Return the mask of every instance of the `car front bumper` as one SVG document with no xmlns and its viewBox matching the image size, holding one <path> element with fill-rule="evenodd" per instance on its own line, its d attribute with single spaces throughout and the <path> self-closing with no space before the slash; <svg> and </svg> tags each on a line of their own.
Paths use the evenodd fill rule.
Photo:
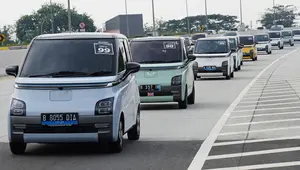
<svg viewBox="0 0 300 170">
<path fill-rule="evenodd" d="M 18 142 L 31 143 L 56 143 L 91 142 L 99 142 L 104 141 L 106 142 L 113 141 L 113 126 L 112 128 L 113 116 L 111 115 L 102 115 L 100 116 L 79 116 L 79 124 L 75 126 L 55 127 L 41 125 L 41 117 L 37 116 L 10 116 L 11 130 L 11 137 L 10 141 L 18 143 Z"/>
<path fill-rule="evenodd" d="M 228 74 L 228 66 L 223 66 L 225 67 L 216 67 L 216 69 L 214 70 L 205 70 L 204 67 L 198 67 L 198 73 L 223 73 L 223 76 L 227 76 Z"/>
<path fill-rule="evenodd" d="M 140 90 L 139 93 L 140 93 L 140 97 L 141 103 L 145 103 L 162 102 L 177 102 L 181 101 L 182 97 L 182 86 L 180 85 L 172 85 L 170 86 L 161 86 L 161 90 L 159 91 L 144 91 Z"/>
</svg>

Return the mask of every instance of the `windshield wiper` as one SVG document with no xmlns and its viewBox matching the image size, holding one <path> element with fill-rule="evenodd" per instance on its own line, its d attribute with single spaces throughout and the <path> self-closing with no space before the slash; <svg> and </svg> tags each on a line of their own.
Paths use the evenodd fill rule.
<svg viewBox="0 0 300 170">
<path fill-rule="evenodd" d="M 29 77 L 54 77 L 69 76 L 86 76 L 90 74 L 83 72 L 67 71 L 58 71 L 60 72 L 56 72 L 45 74 L 37 74 L 27 76 Z"/>
<path fill-rule="evenodd" d="M 97 71 L 99 72 L 94 72 L 87 75 L 91 76 L 98 76 L 110 74 L 113 72 L 110 71 Z"/>
<path fill-rule="evenodd" d="M 156 63 L 166 63 L 166 61 L 143 61 L 141 62 L 138 63 L 148 64 L 146 63 L 153 63 L 151 64 Z"/>
</svg>

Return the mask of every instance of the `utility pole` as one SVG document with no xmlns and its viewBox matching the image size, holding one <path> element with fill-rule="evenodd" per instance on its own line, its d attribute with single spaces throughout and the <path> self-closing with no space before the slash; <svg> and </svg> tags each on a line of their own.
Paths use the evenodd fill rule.
<svg viewBox="0 0 300 170">
<path fill-rule="evenodd" d="M 187 21 L 187 31 L 189 35 L 190 33 L 190 27 L 189 18 L 188 5 L 188 0 L 186 0 L 186 7 Z"/>
<path fill-rule="evenodd" d="M 155 29 L 156 26 L 155 21 L 155 13 L 154 4 L 154 0 L 152 0 L 152 12 L 153 26 L 153 36 L 155 36 L 156 31 L 156 27 Z"/>
<path fill-rule="evenodd" d="M 51 18 L 51 23 L 52 31 L 52 35 L 54 32 L 54 23 L 53 10 L 52 0 L 50 0 L 50 4 Z"/>
<path fill-rule="evenodd" d="M 128 15 L 128 10 L 127 6 L 128 8 L 127 4 L 127 0 L 125 0 L 125 7 L 126 17 L 126 21 L 127 33 L 127 37 L 131 36 L 130 35 L 129 28 Z"/>
<path fill-rule="evenodd" d="M 205 8 L 206 22 L 206 27 L 208 30 L 208 18 L 207 5 L 207 0 L 205 0 Z"/>
<path fill-rule="evenodd" d="M 274 16 L 273 23 L 275 26 L 276 22 L 276 15 L 275 4 L 275 0 L 273 0 L 273 8 L 274 14 L 273 13 Z"/>
<path fill-rule="evenodd" d="M 70 4 L 70 0 L 68 0 L 68 27 L 70 34 L 72 32 L 71 23 L 71 13 Z"/>
<path fill-rule="evenodd" d="M 243 25 L 243 15 L 242 4 L 242 0 L 240 0 L 240 25 Z"/>
</svg>

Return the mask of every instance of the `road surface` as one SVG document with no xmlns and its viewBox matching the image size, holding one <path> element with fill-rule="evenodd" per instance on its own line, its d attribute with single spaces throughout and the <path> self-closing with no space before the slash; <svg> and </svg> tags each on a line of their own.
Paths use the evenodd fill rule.
<svg viewBox="0 0 300 170">
<path fill-rule="evenodd" d="M 0 78 L 0 161 L 1 169 L 10 170 L 42 170 L 58 170 L 62 169 L 79 170 L 92 170 L 96 169 L 115 170 L 119 169 L 132 170 L 150 169 L 157 170 L 182 170 L 187 169 L 195 156 L 204 140 L 206 140 L 210 132 L 227 109 L 249 83 L 265 68 L 271 63 L 282 56 L 292 51 L 298 47 L 288 47 L 283 50 L 274 50 L 272 55 L 260 55 L 257 62 L 245 62 L 241 71 L 235 73 L 235 78 L 228 80 L 218 78 L 214 79 L 201 79 L 196 82 L 196 103 L 185 110 L 178 110 L 176 105 L 172 104 L 160 105 L 156 104 L 148 105 L 143 105 L 141 115 L 141 140 L 136 142 L 125 141 L 125 147 L 123 152 L 119 154 L 111 154 L 105 153 L 105 149 L 94 145 L 52 145 L 30 144 L 25 155 L 19 156 L 15 156 L 11 154 L 7 142 L 7 113 L 9 105 L 9 99 L 10 95 L 13 91 L 13 78 L 4 77 Z M 254 110 L 255 100 L 262 87 L 261 83 L 266 82 L 268 70 L 255 85 L 256 89 L 252 89 L 255 99 L 248 99 L 254 103 L 243 109 L 242 104 L 230 115 L 235 116 L 249 116 L 252 114 L 250 110 Z M 6 52 L 0 52 L 0 68 L 5 68 L 5 65 L 16 64 L 22 60 L 22 54 L 26 51 L 8 51 Z M 216 159 L 205 161 L 204 168 L 208 169 L 210 168 L 229 167 L 236 166 L 231 162 L 222 164 Z M 221 133 L 225 133 L 239 129 L 243 132 L 247 130 L 246 125 L 225 126 Z M 242 140 L 241 134 L 237 137 L 228 135 L 223 135 L 218 141 L 222 141 Z M 217 150 L 213 147 L 210 154 L 216 155 L 225 154 L 230 154 L 234 149 L 231 148 L 229 153 L 224 149 Z M 236 123 L 246 123 L 251 118 L 248 117 L 244 118 L 236 118 L 229 125 Z M 285 58 L 295 58 L 295 52 Z M 240 153 L 241 151 L 237 149 L 234 153 Z M 261 128 L 263 125 L 259 125 L 255 128 Z M 195 162 L 199 161 L 196 155 Z M 275 87 L 276 82 L 270 86 Z M 238 108 L 243 112 L 237 112 Z M 277 75 L 278 79 L 282 76 Z M 262 106 L 262 108 L 271 106 Z M 262 149 L 261 146 L 256 149 Z"/>
</svg>

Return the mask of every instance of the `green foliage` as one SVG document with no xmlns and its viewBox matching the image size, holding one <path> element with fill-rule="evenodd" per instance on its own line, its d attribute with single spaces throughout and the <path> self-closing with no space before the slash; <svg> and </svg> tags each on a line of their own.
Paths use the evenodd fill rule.
<svg viewBox="0 0 300 170">
<path fill-rule="evenodd" d="M 53 23 L 53 33 L 59 33 L 68 31 L 68 12 L 64 5 L 57 3 L 50 4 L 45 4 L 39 9 L 35 12 L 29 15 L 25 15 L 20 18 L 16 23 L 16 36 L 21 42 L 25 42 L 29 43 L 35 36 L 42 34 L 52 33 L 52 25 Z M 95 28 L 94 21 L 86 13 L 80 14 L 75 9 L 71 9 L 71 17 L 72 31 L 79 31 L 79 23 L 83 21 L 86 25 L 86 32 L 92 32 L 96 31 L 96 26 Z"/>
<path fill-rule="evenodd" d="M 16 43 L 16 42 L 12 40 L 12 35 L 14 34 L 15 30 L 14 26 L 10 25 L 6 25 L 8 26 L 2 26 L 4 27 L 0 28 L 0 34 L 4 34 L 6 38 L 6 41 L 2 43 L 0 43 L 0 46 L 5 46 L 12 43 Z"/>
<path fill-rule="evenodd" d="M 285 5 L 287 6 L 282 5 L 278 5 L 273 8 L 269 8 L 265 10 L 267 11 L 261 16 L 261 21 L 260 19 L 261 24 L 267 28 L 267 29 L 271 28 L 271 26 L 275 24 L 278 25 L 282 25 L 285 27 L 291 27 L 295 24 L 295 20 L 298 15 L 299 17 L 299 13 L 297 13 L 297 8 L 293 5 Z"/>
</svg>

